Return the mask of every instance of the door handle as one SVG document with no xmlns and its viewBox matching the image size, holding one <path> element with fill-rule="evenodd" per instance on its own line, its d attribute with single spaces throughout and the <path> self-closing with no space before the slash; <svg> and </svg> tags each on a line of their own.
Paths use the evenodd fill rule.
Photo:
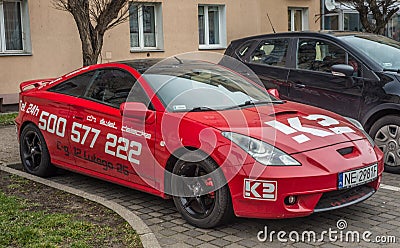
<svg viewBox="0 0 400 248">
<path fill-rule="evenodd" d="M 82 120 L 83 120 L 83 117 L 81 116 L 73 116 L 73 119 Z"/>
<path fill-rule="evenodd" d="M 304 88 L 307 87 L 303 84 L 300 84 L 294 83 L 293 86 L 294 88 L 298 88 L 301 89 L 299 88 Z"/>
</svg>

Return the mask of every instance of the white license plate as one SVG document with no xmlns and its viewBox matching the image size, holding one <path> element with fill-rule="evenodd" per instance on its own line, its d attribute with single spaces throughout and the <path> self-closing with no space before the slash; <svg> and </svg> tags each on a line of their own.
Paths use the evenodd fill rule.
<svg viewBox="0 0 400 248">
<path fill-rule="evenodd" d="M 338 178 L 338 188 L 341 189 L 348 188 L 356 186 L 370 182 L 377 178 L 378 174 L 378 166 L 379 165 L 375 164 L 373 165 L 355 170 L 343 172 L 339 173 Z"/>
</svg>

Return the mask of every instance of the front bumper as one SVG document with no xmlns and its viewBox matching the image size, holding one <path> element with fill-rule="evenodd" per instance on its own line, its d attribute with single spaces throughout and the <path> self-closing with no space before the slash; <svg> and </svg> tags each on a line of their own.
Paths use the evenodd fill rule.
<svg viewBox="0 0 400 248">
<path fill-rule="evenodd" d="M 301 162 L 303 166 L 278 166 L 265 166 L 258 163 L 244 165 L 240 171 L 232 179 L 229 183 L 235 215 L 242 217 L 271 219 L 280 218 L 289 218 L 307 216 L 315 212 L 321 212 L 340 208 L 355 204 L 365 200 L 371 196 L 378 190 L 381 180 L 383 169 L 383 155 L 377 147 L 373 148 L 364 141 L 353 142 L 361 152 L 355 157 L 344 157 L 333 153 L 349 144 L 340 144 L 316 150 L 294 155 L 295 159 Z M 338 189 L 338 173 L 364 167 L 378 163 L 378 177 L 372 181 L 349 189 Z M 296 200 L 294 204 L 288 204 L 288 196 L 295 196 Z M 255 176 L 253 171 L 259 171 Z"/>
</svg>

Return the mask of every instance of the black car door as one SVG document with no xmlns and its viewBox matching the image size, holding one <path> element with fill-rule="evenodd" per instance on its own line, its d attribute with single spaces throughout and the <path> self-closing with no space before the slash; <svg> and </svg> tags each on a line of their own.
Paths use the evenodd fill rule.
<svg viewBox="0 0 400 248">
<path fill-rule="evenodd" d="M 246 65 L 250 67 L 255 73 L 259 78 L 263 84 L 267 89 L 273 88 L 277 88 L 284 100 L 288 94 L 287 80 L 289 69 L 286 67 L 289 60 L 288 56 L 289 46 L 290 39 L 286 38 L 270 38 L 260 41 L 259 43 L 249 55 L 245 59 Z"/>
<path fill-rule="evenodd" d="M 313 38 L 299 38 L 297 44 L 296 59 L 295 68 L 291 69 L 288 77 L 289 89 L 289 99 L 295 101 L 323 108 L 349 117 L 358 118 L 360 105 L 362 100 L 363 80 L 360 76 L 361 72 L 361 63 L 355 59 L 352 55 L 337 45 L 329 41 Z M 333 75 L 331 71 L 331 66 L 336 64 L 346 64 L 350 65 L 354 68 L 354 72 L 352 76 L 343 76 Z"/>
</svg>

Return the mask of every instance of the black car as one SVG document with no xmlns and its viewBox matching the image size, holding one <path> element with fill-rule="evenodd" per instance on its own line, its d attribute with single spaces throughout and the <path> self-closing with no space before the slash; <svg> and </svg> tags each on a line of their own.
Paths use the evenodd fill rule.
<svg viewBox="0 0 400 248">
<path fill-rule="evenodd" d="M 331 31 L 322 31 L 320 32 L 292 32 L 263 35 L 245 38 L 233 41 L 226 50 L 225 54 L 238 59 L 252 69 L 266 87 L 279 89 L 280 98 L 312 105 L 336 112 L 342 115 L 354 118 L 360 121 L 364 128 L 370 135 L 385 154 L 385 171 L 400 173 L 400 43 L 386 37 L 367 33 Z"/>
</svg>

